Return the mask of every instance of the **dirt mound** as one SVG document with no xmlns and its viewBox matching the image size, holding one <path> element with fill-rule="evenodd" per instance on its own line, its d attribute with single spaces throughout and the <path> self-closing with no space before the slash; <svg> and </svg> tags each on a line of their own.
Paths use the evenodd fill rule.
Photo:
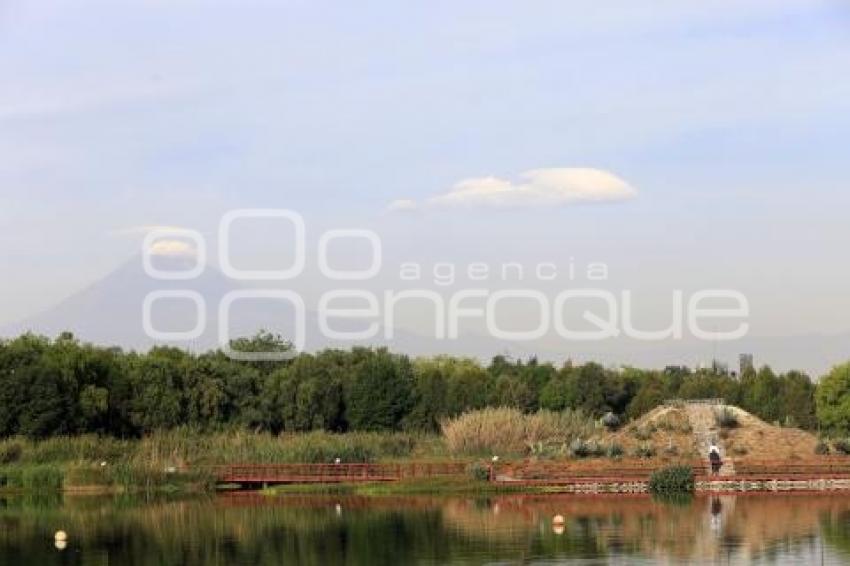
<svg viewBox="0 0 850 566">
<path fill-rule="evenodd" d="M 608 442 L 613 442 L 622 446 L 627 456 L 650 456 L 665 459 L 683 459 L 699 457 L 693 435 L 692 428 L 685 410 L 681 406 L 658 406 L 648 413 L 609 436 Z"/>
<path fill-rule="evenodd" d="M 738 426 L 720 429 L 718 434 L 720 441 L 725 447 L 727 453 L 736 460 L 746 460 L 797 459 L 810 458 L 814 456 L 817 442 L 816 436 L 808 432 L 795 428 L 774 426 L 767 423 L 740 408 L 728 406 L 728 409 L 733 412 L 738 422 Z"/>
<path fill-rule="evenodd" d="M 724 406 L 734 416 L 738 426 L 721 426 L 713 420 L 714 411 L 724 410 L 722 406 L 697 405 L 701 412 L 709 412 L 710 423 L 693 423 L 695 411 L 689 411 L 690 404 L 683 403 L 679 405 L 664 405 L 658 407 L 613 433 L 606 435 L 602 442 L 613 442 L 622 446 L 627 456 L 650 456 L 668 460 L 705 457 L 706 447 L 709 439 L 719 445 L 724 456 L 736 461 L 757 460 L 779 460 L 812 458 L 815 454 L 816 436 L 800 429 L 775 426 L 767 423 L 744 410 L 733 406 Z"/>
</svg>

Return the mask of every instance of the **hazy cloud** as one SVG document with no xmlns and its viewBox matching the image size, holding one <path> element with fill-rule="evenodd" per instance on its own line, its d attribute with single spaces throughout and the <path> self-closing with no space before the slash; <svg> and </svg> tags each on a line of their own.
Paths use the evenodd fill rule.
<svg viewBox="0 0 850 566">
<path fill-rule="evenodd" d="M 151 245 L 148 252 L 151 256 L 195 256 L 197 253 L 197 248 L 188 242 L 180 240 L 167 240 L 158 240 Z"/>
<path fill-rule="evenodd" d="M 546 168 L 530 170 L 520 174 L 517 182 L 490 176 L 466 179 L 457 183 L 447 192 L 427 199 L 423 204 L 429 207 L 439 208 L 454 207 L 507 208 L 567 205 L 577 203 L 622 201 L 635 197 L 638 192 L 624 180 L 607 171 L 591 168 Z M 414 200 L 403 199 L 391 202 L 387 209 L 397 211 L 414 209 L 419 206 Z"/>
</svg>

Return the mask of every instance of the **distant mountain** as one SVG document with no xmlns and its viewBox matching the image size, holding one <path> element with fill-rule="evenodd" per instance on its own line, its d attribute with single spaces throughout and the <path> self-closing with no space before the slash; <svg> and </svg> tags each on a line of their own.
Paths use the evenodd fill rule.
<svg viewBox="0 0 850 566">
<path fill-rule="evenodd" d="M 141 256 L 136 256 L 99 281 L 67 298 L 52 308 L 19 322 L 4 327 L 0 332 L 6 336 L 13 336 L 28 331 L 53 336 L 63 331 L 70 331 L 83 340 L 101 344 L 118 345 L 129 348 L 146 349 L 158 343 L 146 335 L 143 325 L 143 306 L 146 295 L 152 291 L 188 289 L 199 292 L 208 301 L 207 315 L 213 314 L 211 310 L 226 293 L 238 288 L 219 271 L 209 267 L 196 279 L 189 281 L 165 281 L 153 279 L 144 272 Z M 154 326 L 159 329 L 173 331 L 190 329 L 195 319 L 194 307 L 187 301 L 166 300 L 152 309 Z M 163 270 L 184 270 L 191 267 L 192 258 L 178 257 L 156 258 L 156 268 Z M 215 345 L 214 316 L 203 335 L 191 344 L 179 344 L 188 347 L 206 348 Z"/>
<path fill-rule="evenodd" d="M 67 329 L 84 341 L 144 350 L 156 344 L 168 344 L 197 351 L 218 347 L 218 305 L 227 292 L 245 288 L 225 277 L 216 267 L 208 266 L 198 278 L 188 281 L 164 281 L 153 279 L 146 274 L 140 257 L 134 257 L 103 279 L 69 297 L 54 307 L 22 321 L 0 328 L 0 336 L 11 337 L 29 331 L 54 337 Z M 627 365 L 662 368 L 667 365 L 695 365 L 709 362 L 715 356 L 736 371 L 739 352 L 753 353 L 757 365 L 769 364 L 778 371 L 800 369 L 817 378 L 834 365 L 850 360 L 850 334 L 779 337 L 747 337 L 735 342 L 710 343 L 693 340 L 660 343 L 618 339 L 601 342 L 564 342 L 563 346 L 553 343 L 508 342 L 481 335 L 466 335 L 456 341 L 441 340 L 397 329 L 392 342 L 376 338 L 359 345 L 385 345 L 397 351 L 415 355 L 449 354 L 484 359 L 500 354 L 522 357 L 534 356 L 559 363 L 569 358 L 578 361 L 597 361 L 607 365 Z M 195 340 L 179 342 L 152 340 L 144 331 L 141 312 L 144 299 L 152 290 L 195 290 L 206 300 L 207 329 Z M 247 336 L 262 328 L 289 338 L 293 337 L 293 310 L 283 302 L 245 300 L 234 304 L 229 330 L 231 336 Z M 192 327 L 196 318 L 193 305 L 188 301 L 165 300 L 152 308 L 154 328 L 167 331 L 186 330 Z M 341 343 L 326 339 L 320 333 L 316 312 L 306 312 L 306 350 L 313 351 L 328 347 L 352 347 L 352 342 Z M 192 261 L 189 257 L 157 257 L 157 268 L 164 270 L 185 270 Z M 362 323 L 334 320 L 334 328 L 352 330 Z"/>
<path fill-rule="evenodd" d="M 55 336 L 64 331 L 69 331 L 83 341 L 104 345 L 117 345 L 127 349 L 146 350 L 155 345 L 168 345 L 200 351 L 219 347 L 219 303 L 228 292 L 250 290 L 231 280 L 215 267 L 208 265 L 200 276 L 191 280 L 160 280 L 152 278 L 145 272 L 141 256 L 136 256 L 94 284 L 72 295 L 53 307 L 26 319 L 0 328 L 0 337 L 14 337 L 26 332 Z M 145 298 L 150 292 L 188 290 L 201 294 L 206 304 L 206 328 L 200 336 L 189 341 L 152 339 L 144 330 L 143 309 Z M 288 340 L 294 337 L 294 310 L 287 302 L 268 299 L 252 300 L 246 299 L 233 303 L 228 326 L 229 337 L 249 336 L 262 329 L 277 333 Z M 306 349 L 311 351 L 331 347 L 349 348 L 354 345 L 377 346 L 383 345 L 412 354 L 432 354 L 442 352 L 444 343 L 400 330 L 395 331 L 395 339 L 388 342 L 379 338 L 362 342 L 339 342 L 324 338 L 319 328 L 317 314 L 307 309 L 305 316 Z M 164 299 L 152 308 L 152 326 L 159 331 L 186 331 L 193 327 L 197 318 L 196 307 L 187 299 Z M 157 269 L 170 272 L 190 270 L 195 260 L 184 256 L 164 256 L 155 258 Z M 351 331 L 364 327 L 361 321 L 334 320 L 333 327 L 340 331 Z M 484 353 L 485 348 L 464 352 L 468 357 Z M 457 346 L 451 351 L 461 354 Z"/>
</svg>

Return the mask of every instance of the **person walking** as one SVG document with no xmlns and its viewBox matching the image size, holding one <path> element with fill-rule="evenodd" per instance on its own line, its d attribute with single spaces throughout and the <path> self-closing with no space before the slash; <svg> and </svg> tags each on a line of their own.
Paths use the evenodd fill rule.
<svg viewBox="0 0 850 566">
<path fill-rule="evenodd" d="M 711 467 L 711 471 L 712 475 L 717 475 L 719 472 L 722 465 L 722 461 L 719 449 L 713 440 L 709 448 L 709 453 L 708 455 Z"/>
</svg>

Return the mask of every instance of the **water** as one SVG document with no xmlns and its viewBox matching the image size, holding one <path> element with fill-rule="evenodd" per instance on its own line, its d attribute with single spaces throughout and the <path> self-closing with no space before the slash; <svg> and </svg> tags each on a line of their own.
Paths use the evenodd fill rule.
<svg viewBox="0 0 850 566">
<path fill-rule="evenodd" d="M 661 503 L 644 496 L 509 495 L 484 498 L 460 497 L 395 497 L 269 496 L 243 493 L 190 499 L 143 501 L 124 497 L 78 496 L 21 496 L 0 498 L 0 565 L 41 564 L 129 565 L 138 564 L 267 564 L 354 565 L 534 563 L 753 563 L 850 564 L 850 495 L 824 493 L 775 495 L 754 494 L 696 498 L 690 501 Z M 60 528 L 70 535 L 65 549 L 57 549 L 53 534 Z M 556 513 L 564 516 L 564 526 L 553 525 Z"/>
</svg>

